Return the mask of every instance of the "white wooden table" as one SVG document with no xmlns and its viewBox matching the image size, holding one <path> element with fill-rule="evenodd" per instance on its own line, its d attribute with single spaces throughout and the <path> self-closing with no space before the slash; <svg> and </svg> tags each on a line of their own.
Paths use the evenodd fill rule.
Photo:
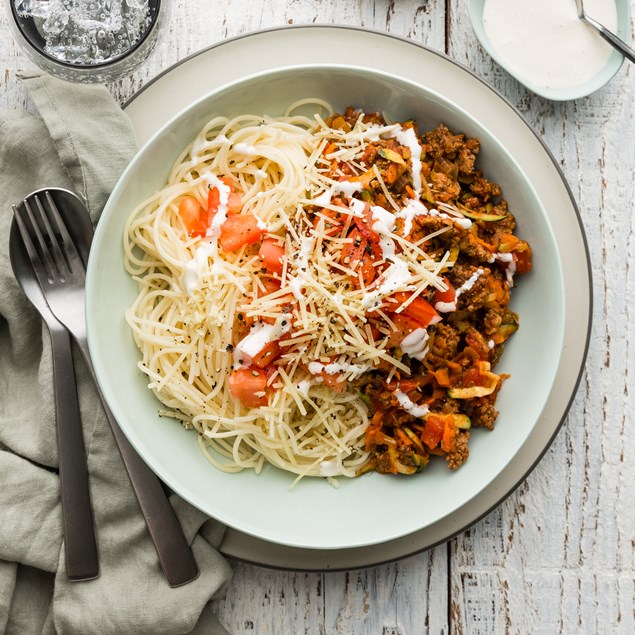
<svg viewBox="0 0 635 635">
<path fill-rule="evenodd" d="M 493 63 L 478 45 L 468 20 L 466 2 L 454 0 L 173 0 L 171 21 L 154 53 L 134 75 L 109 87 L 122 103 L 156 74 L 191 53 L 229 37 L 266 27 L 304 23 L 331 23 L 363 26 L 404 36 L 444 52 L 474 70 L 513 102 L 546 142 L 564 171 L 579 204 L 589 241 L 594 279 L 594 326 L 586 370 L 567 420 L 549 451 L 524 484 L 485 519 L 446 544 L 397 563 L 349 573 L 310 574 L 282 572 L 236 563 L 233 579 L 215 605 L 221 620 L 233 634 L 357 634 L 410 635 L 426 633 L 635 633 L 635 274 L 629 270 L 635 259 L 635 68 L 626 64 L 609 85 L 592 96 L 571 103 L 552 103 L 531 94 Z M 0 108 L 30 108 L 29 100 L 15 73 L 32 65 L 11 37 L 5 13 L 0 14 Z"/>
</svg>

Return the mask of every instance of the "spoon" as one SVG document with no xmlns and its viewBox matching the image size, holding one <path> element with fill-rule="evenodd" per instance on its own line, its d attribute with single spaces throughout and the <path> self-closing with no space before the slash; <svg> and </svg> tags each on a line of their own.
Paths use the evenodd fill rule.
<svg viewBox="0 0 635 635">
<path fill-rule="evenodd" d="M 635 51 L 626 44 L 619 38 L 605 27 L 589 16 L 585 12 L 583 4 L 583 0 L 576 0 L 578 15 L 579 19 L 580 19 L 598 31 L 599 34 L 610 44 L 632 62 L 635 63 Z"/>
<path fill-rule="evenodd" d="M 73 581 L 89 580 L 99 577 L 99 565 L 80 412 L 79 408 L 70 337 L 65 327 L 53 316 L 42 293 L 14 220 L 11 225 L 9 246 L 11 266 L 15 277 L 26 296 L 40 314 L 49 329 L 53 363 L 53 376 L 59 462 L 59 473 L 65 547 L 66 570 L 68 578 Z M 92 238 L 93 229 L 89 219 L 78 206 L 83 207 L 83 203 L 70 191 L 56 190 L 55 195 L 64 213 L 65 219 L 75 238 Z M 87 262 L 88 248 L 84 247 L 80 252 L 82 259 Z"/>
</svg>

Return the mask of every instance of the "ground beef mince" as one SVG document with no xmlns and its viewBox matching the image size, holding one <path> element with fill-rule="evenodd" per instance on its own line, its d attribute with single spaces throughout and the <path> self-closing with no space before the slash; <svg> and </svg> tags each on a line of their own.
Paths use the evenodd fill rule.
<svg viewBox="0 0 635 635">
<path fill-rule="evenodd" d="M 459 468 L 469 457 L 470 427 L 493 429 L 498 413 L 494 405 L 505 376 L 494 373 L 507 339 L 518 329 L 518 316 L 508 308 L 514 276 L 531 270 L 531 249 L 527 243 L 514 235 L 517 224 L 499 186 L 479 171 L 478 158 L 481 150 L 479 141 L 454 132 L 443 124 L 421 134 L 414 122 L 402 122 L 400 134 L 370 136 L 357 163 L 348 167 L 358 174 L 353 179 L 361 183 L 361 201 L 396 214 L 396 232 L 423 252 L 422 257 L 445 263 L 439 273 L 442 281 L 418 291 L 417 303 L 406 309 L 408 294 L 395 294 L 395 304 L 376 307 L 396 328 L 390 332 L 376 328 L 371 311 L 368 330 L 377 338 L 386 338 L 388 355 L 400 362 L 399 368 L 383 362 L 356 380 L 355 389 L 368 406 L 371 421 L 365 436 L 369 460 L 359 473 L 374 470 L 382 473 L 411 474 L 422 470 L 435 455 L 444 456 L 450 470 Z M 341 115 L 333 115 L 326 123 L 337 128 L 352 130 L 361 115 L 366 123 L 378 126 L 391 125 L 378 113 L 363 114 L 351 107 Z M 333 160 L 332 176 L 335 181 L 348 178 L 344 161 Z M 413 158 L 418 148 L 402 134 L 412 128 L 421 151 L 419 164 Z M 426 345 L 418 354 L 413 353 L 411 337 Z M 416 200 L 418 213 L 401 213 Z M 420 184 L 411 171 L 414 165 L 420 165 Z M 372 222 L 362 229 L 367 237 Z"/>
</svg>

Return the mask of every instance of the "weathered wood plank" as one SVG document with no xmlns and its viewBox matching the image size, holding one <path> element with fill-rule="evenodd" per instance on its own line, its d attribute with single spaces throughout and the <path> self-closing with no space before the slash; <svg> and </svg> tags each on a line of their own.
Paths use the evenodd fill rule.
<svg viewBox="0 0 635 635">
<path fill-rule="evenodd" d="M 542 135 L 563 168 L 580 205 L 589 240 L 595 283 L 595 329 L 585 377 L 565 427 L 535 472 L 507 502 L 451 544 L 452 631 L 476 633 L 635 632 L 634 609 L 635 446 L 631 378 L 634 368 L 632 307 L 635 299 L 635 283 L 628 267 L 633 257 L 635 126 L 632 104 L 635 92 L 633 67 L 625 67 L 607 88 L 576 103 L 554 104 L 533 96 L 491 62 L 477 45 L 463 3 L 451 0 L 449 54 L 476 70 L 511 100 Z M 222 620 L 234 633 L 397 633 L 446 632 L 447 588 L 445 546 L 395 564 L 352 573 L 295 574 L 236 564 L 234 578 L 215 606 Z M 157 73 L 193 51 L 228 37 L 263 27 L 314 22 L 356 24 L 408 36 L 443 51 L 445 40 L 445 3 L 415 0 L 365 2 L 360 0 L 231 1 L 174 0 L 171 22 L 147 63 L 132 76 L 109 87 L 121 102 Z M 16 78 L 17 69 L 33 67 L 9 35 L 6 14 L 0 14 L 0 54 L 5 69 L 0 78 L 0 108 L 30 108 L 28 97 Z"/>
<path fill-rule="evenodd" d="M 550 103 L 530 93 L 487 58 L 472 35 L 465 8 L 453 3 L 450 19 L 450 53 L 483 76 L 520 108 L 527 121 L 540 133 L 562 167 L 580 207 L 589 242 L 594 280 L 594 330 L 584 379 L 565 425 L 547 455 L 525 484 L 497 510 L 452 543 L 451 578 L 452 633 L 634 633 L 634 607 L 635 470 L 633 464 L 635 429 L 630 381 L 634 363 L 632 307 L 635 300 L 630 264 L 633 254 L 635 120 L 631 106 L 635 87 L 633 68 L 627 65 L 605 89 L 585 99 L 561 104 Z"/>
<path fill-rule="evenodd" d="M 214 607 L 221 620 L 232 633 L 275 635 L 282 633 L 299 633 L 326 635 L 349 635 L 383 633 L 387 635 L 407 635 L 425 632 L 436 633 L 447 632 L 447 563 L 445 546 L 427 553 L 415 556 L 394 564 L 345 573 L 309 574 L 281 572 L 243 564 L 234 564 L 234 577 L 223 595 L 214 602 Z"/>
</svg>

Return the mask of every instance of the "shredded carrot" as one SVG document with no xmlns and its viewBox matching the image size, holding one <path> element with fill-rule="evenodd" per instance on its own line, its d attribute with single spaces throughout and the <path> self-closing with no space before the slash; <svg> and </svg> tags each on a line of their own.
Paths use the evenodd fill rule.
<svg viewBox="0 0 635 635">
<path fill-rule="evenodd" d="M 436 371 L 432 373 L 440 387 L 448 387 L 451 385 L 448 370 L 447 368 L 441 368 Z"/>
<path fill-rule="evenodd" d="M 337 144 L 333 142 L 327 144 L 324 149 L 322 154 L 324 155 L 322 156 L 326 156 L 337 150 Z"/>
<path fill-rule="evenodd" d="M 404 431 L 400 428 L 395 428 L 394 432 L 395 436 L 399 437 L 403 444 L 409 446 L 413 445 L 411 440 Z"/>
</svg>

